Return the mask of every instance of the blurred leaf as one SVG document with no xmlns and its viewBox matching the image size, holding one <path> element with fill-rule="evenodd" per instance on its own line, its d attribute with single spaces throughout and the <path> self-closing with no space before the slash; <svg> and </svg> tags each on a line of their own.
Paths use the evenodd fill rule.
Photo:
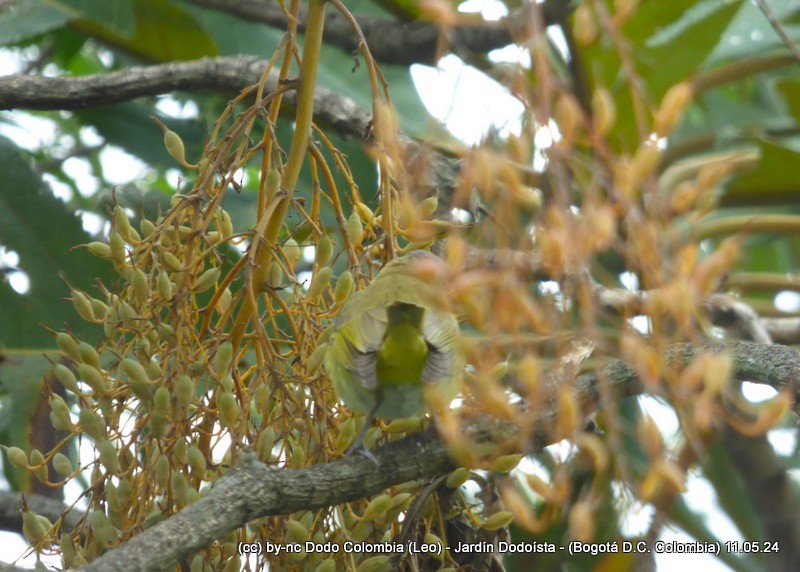
<svg viewBox="0 0 800 572">
<path fill-rule="evenodd" d="M 0 409 L 0 442 L 10 446 L 16 446 L 27 451 L 30 446 L 29 439 L 32 417 L 38 403 L 42 396 L 43 378 L 52 368 L 52 364 L 40 351 L 19 351 L 3 350 L 0 354 L 0 391 L 2 402 Z M 25 484 L 29 478 L 27 471 L 15 467 L 4 461 L 5 474 L 15 490 L 25 490 Z M 49 357 L 54 360 L 60 359 L 54 351 Z"/>
<path fill-rule="evenodd" d="M 69 15 L 73 18 L 84 20 L 88 23 L 92 23 L 94 27 L 98 25 L 112 34 L 122 37 L 133 37 L 135 31 L 134 12 L 134 7 L 138 2 L 134 0 L 104 0 L 99 2 L 95 0 L 46 0 L 47 3 L 58 8 L 64 13 Z M 153 0 L 139 0 L 143 2 L 150 2 Z"/>
<path fill-rule="evenodd" d="M 797 165 L 800 160 L 800 151 L 786 142 L 780 142 L 761 139 L 755 142 L 760 151 L 761 159 L 757 168 L 737 177 L 729 184 L 724 197 L 727 204 L 747 202 L 754 204 L 765 204 L 765 202 L 782 202 L 788 204 L 796 204 L 798 200 L 800 191 L 797 174 L 793 169 L 785 168 L 789 165 Z"/>
<path fill-rule="evenodd" d="M 73 18 L 61 10 L 48 4 L 43 0 L 28 0 L 20 3 L 13 4 L 5 10 L 0 13 L 0 45 L 13 44 L 61 27 Z"/>
</svg>

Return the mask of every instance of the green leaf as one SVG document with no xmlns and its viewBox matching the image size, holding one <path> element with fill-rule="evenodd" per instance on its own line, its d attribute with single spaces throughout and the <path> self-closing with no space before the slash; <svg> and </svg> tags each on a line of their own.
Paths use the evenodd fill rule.
<svg viewBox="0 0 800 572">
<path fill-rule="evenodd" d="M 24 2 L 11 5 L 8 9 L 0 13 L 0 45 L 5 45 L 17 43 L 63 26 L 73 18 L 56 7 L 51 6 L 40 0 L 29 0 Z"/>
<path fill-rule="evenodd" d="M 134 12 L 135 0 L 104 0 L 100 1 L 94 0 L 44 0 L 72 18 L 83 20 L 100 26 L 115 35 L 131 38 L 135 31 Z"/>
<path fill-rule="evenodd" d="M 17 252 L 20 258 L 18 266 L 29 276 L 30 288 L 26 294 L 17 293 L 6 282 L 0 282 L 0 306 L 3 318 L 0 322 L 0 343 L 6 347 L 19 348 L 54 347 L 53 337 L 43 329 L 42 325 L 59 328 L 65 325 L 90 338 L 97 335 L 99 328 L 80 319 L 69 302 L 63 300 L 69 290 L 57 276 L 60 271 L 69 283 L 91 292 L 96 277 L 106 280 L 110 274 L 110 265 L 92 256 L 84 249 L 69 250 L 70 246 L 89 242 L 90 238 L 82 228 L 80 220 L 50 193 L 23 153 L 8 140 L 0 138 L 0 172 L 4 173 L 0 181 L 0 245 Z"/>
<path fill-rule="evenodd" d="M 800 160 L 800 152 L 785 142 L 776 142 L 765 140 L 757 140 L 757 144 L 760 150 L 761 160 L 757 168 L 734 179 L 728 187 L 724 199 L 727 204 L 737 204 L 748 203 L 761 205 L 771 202 L 782 202 L 787 204 L 798 203 L 798 194 L 797 173 L 786 166 L 797 165 Z"/>
</svg>

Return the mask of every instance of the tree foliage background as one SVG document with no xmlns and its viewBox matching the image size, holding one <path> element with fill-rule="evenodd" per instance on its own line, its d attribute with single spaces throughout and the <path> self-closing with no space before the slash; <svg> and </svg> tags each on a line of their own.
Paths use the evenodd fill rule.
<svg viewBox="0 0 800 572">
<path fill-rule="evenodd" d="M 789 570 L 798 566 L 800 546 L 794 451 L 773 446 L 766 433 L 794 440 L 800 322 L 797 292 L 800 88 L 799 5 L 789 0 L 504 2 L 507 17 L 489 22 L 445 0 L 308 1 L 208 0 L 12 0 L 1 3 L 0 43 L 21 61 L 22 73 L 0 79 L 0 119 L 9 127 L 35 116 L 53 135 L 29 150 L 10 139 L 0 140 L 0 245 L 19 258 L 0 283 L 0 440 L 9 492 L 3 496 L 3 528 L 23 533 L 37 554 L 60 556 L 64 566 L 132 570 L 169 569 L 181 564 L 194 570 L 295 569 L 647 570 L 654 566 L 654 552 L 597 554 L 456 552 L 458 544 L 513 542 L 527 547 L 644 540 L 650 548 L 669 526 L 701 543 L 720 543 L 717 558 L 733 570 Z M 445 259 L 444 275 L 441 305 L 460 315 L 467 368 L 457 407 L 441 407 L 431 430 L 417 419 L 376 424 L 367 434 L 380 465 L 343 454 L 365 421 L 338 403 L 320 363 L 333 319 L 350 293 L 368 284 L 383 262 L 415 249 L 432 249 Z M 494 132 L 467 148 L 426 113 L 409 75 L 411 64 L 433 64 L 450 51 L 501 84 L 524 106 L 519 133 Z M 450 550 L 410 555 L 303 550 L 242 556 L 243 543 L 305 543 L 342 545 L 346 542 L 424 542 Z M 688 476 L 706 479 L 742 538 L 720 538 L 683 494 Z M 101 156 L 112 144 L 147 164 L 147 176 L 123 186 Z M 156 104 L 165 93 L 198 112 L 173 117 Z M 523 63 L 497 63 L 490 53 L 515 43 Z M 768 399 L 748 400 L 745 381 L 775 388 Z M 71 165 L 83 164 L 97 191 L 86 192 Z M 625 518 L 637 510 L 649 515 L 646 526 L 632 531 Z M 89 216 L 106 222 L 94 236 L 80 222 Z M 78 499 L 63 497 L 66 482 L 79 485 Z M 10 286 L 23 272 L 30 285 L 25 292 Z"/>
</svg>

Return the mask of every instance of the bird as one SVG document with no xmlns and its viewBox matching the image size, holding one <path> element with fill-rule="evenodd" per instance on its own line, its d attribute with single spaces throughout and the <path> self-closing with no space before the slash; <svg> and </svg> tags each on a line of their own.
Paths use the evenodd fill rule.
<svg viewBox="0 0 800 572">
<path fill-rule="evenodd" d="M 358 451 L 375 462 L 374 457 L 362 443 L 372 419 L 376 417 L 388 420 L 415 416 L 424 411 L 428 400 L 434 398 L 437 403 L 448 405 L 458 392 L 465 362 L 459 350 L 459 326 L 455 315 L 444 307 L 443 260 L 434 254 L 424 251 L 415 251 L 387 263 L 370 284 L 347 299 L 335 323 L 324 358 L 325 368 L 337 395 L 351 410 L 368 415 L 360 436 L 346 454 Z"/>
</svg>

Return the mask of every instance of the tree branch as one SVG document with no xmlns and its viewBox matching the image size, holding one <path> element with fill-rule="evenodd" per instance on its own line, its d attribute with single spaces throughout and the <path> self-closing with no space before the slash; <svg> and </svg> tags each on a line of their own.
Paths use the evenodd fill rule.
<svg viewBox="0 0 800 572">
<path fill-rule="evenodd" d="M 414 63 L 433 64 L 444 54 L 438 53 L 441 38 L 445 31 L 439 24 L 419 21 L 406 22 L 398 20 L 356 13 L 356 19 L 361 27 L 373 57 L 380 63 L 408 66 Z M 517 15 L 496 22 L 490 22 L 448 29 L 446 36 L 452 46 L 472 52 L 484 53 L 513 43 L 511 31 L 522 18 Z M 285 29 L 288 23 L 286 15 L 277 4 L 258 0 L 189 0 L 192 4 L 228 13 L 247 21 L 258 21 L 279 29 Z M 351 27 L 342 15 L 333 10 L 326 16 L 324 42 L 340 47 L 347 52 L 355 52 L 359 49 L 358 40 Z M 541 7 L 547 24 L 555 22 L 559 14 L 566 14 L 570 4 L 561 0 L 548 0 Z M 300 8 L 298 31 L 304 32 L 307 8 Z"/>
<path fill-rule="evenodd" d="M 124 570 L 129 571 L 166 569 L 242 525 L 254 519 L 331 506 L 374 495 L 391 486 L 444 473 L 454 468 L 446 446 L 431 429 L 376 449 L 377 469 L 371 461 L 357 456 L 300 470 L 269 467 L 257 461 L 251 452 L 243 452 L 236 467 L 217 481 L 206 495 L 194 504 L 99 557 L 83 570 L 94 571 Z M 669 349 L 668 358 L 671 363 L 687 364 L 703 351 L 729 351 L 733 354 L 736 378 L 772 385 L 778 389 L 792 385 L 800 378 L 800 354 L 789 347 L 761 345 L 747 342 L 723 342 L 710 341 L 704 344 L 676 344 Z M 576 386 L 579 401 L 584 405 L 599 404 L 599 379 L 607 380 L 613 387 L 613 393 L 618 398 L 640 394 L 643 390 L 632 367 L 619 360 L 612 360 L 603 368 L 600 376 L 593 372 L 579 376 Z M 477 443 L 500 442 L 518 432 L 518 425 L 484 418 L 464 426 L 466 436 Z M 536 415 L 537 431 L 530 439 L 535 448 L 545 447 L 552 439 L 547 428 L 554 426 L 555 411 L 547 410 L 520 414 Z"/>
</svg>

